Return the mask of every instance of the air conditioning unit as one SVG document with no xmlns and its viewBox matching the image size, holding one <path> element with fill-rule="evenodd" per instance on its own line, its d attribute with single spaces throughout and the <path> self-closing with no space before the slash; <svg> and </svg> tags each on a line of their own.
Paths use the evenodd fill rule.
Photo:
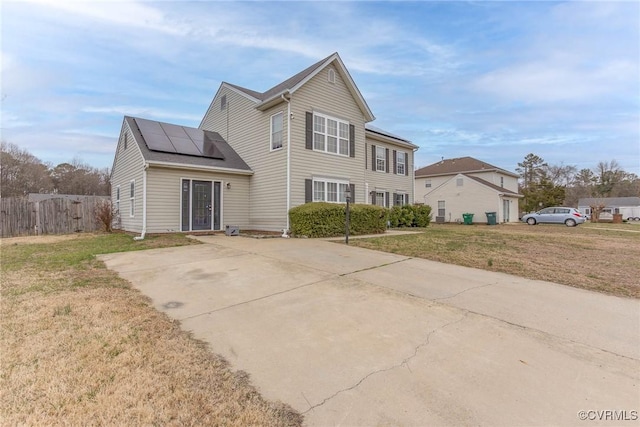
<svg viewBox="0 0 640 427">
<path fill-rule="evenodd" d="M 239 234 L 239 226 L 229 225 L 227 225 L 225 231 L 226 236 L 238 236 Z"/>
<path fill-rule="evenodd" d="M 445 222 L 445 217 L 443 216 L 436 216 L 436 223 L 441 224 Z"/>
</svg>

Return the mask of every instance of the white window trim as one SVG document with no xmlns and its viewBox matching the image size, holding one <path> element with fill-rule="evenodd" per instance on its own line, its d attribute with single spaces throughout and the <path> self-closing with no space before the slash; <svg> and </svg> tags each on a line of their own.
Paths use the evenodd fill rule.
<svg viewBox="0 0 640 427">
<path fill-rule="evenodd" d="M 401 151 L 397 151 L 396 154 L 396 174 L 399 175 L 406 175 L 406 171 L 407 155 L 406 153 Z M 402 166 L 402 172 L 400 172 L 400 166 Z M 402 163 L 400 162 L 400 158 L 402 158 Z"/>
<path fill-rule="evenodd" d="M 344 157 L 349 157 L 350 144 L 349 135 L 349 122 L 336 117 L 316 112 L 313 112 L 313 150 L 316 151 Z M 320 132 L 316 131 L 315 126 L 316 117 L 320 117 L 324 118 L 324 132 Z M 323 135 L 324 139 L 324 149 L 320 149 L 316 148 L 315 139 L 315 134 Z M 332 120 L 336 122 L 336 135 L 329 135 L 328 130 L 328 125 L 327 120 Z M 328 137 L 336 137 L 336 152 L 330 151 L 328 149 Z M 347 134 L 345 139 L 340 136 L 340 127 L 341 123 L 345 125 L 347 129 Z M 341 141 L 346 147 L 346 153 L 340 153 Z"/>
<path fill-rule="evenodd" d="M 385 207 L 387 206 L 386 201 L 386 191 L 382 190 L 377 190 L 375 191 L 376 195 L 376 201 L 375 205 Z M 382 203 L 379 202 L 382 201 Z"/>
<path fill-rule="evenodd" d="M 331 83 L 335 83 L 335 70 L 334 70 L 330 68 L 328 71 L 328 81 Z"/>
<path fill-rule="evenodd" d="M 135 179 L 134 179 L 130 181 L 130 209 L 129 216 L 132 218 L 136 217 L 135 216 L 135 192 L 136 188 L 135 183 Z"/>
<path fill-rule="evenodd" d="M 346 203 L 346 198 L 344 193 L 345 187 L 343 191 L 341 191 L 341 185 L 348 187 L 350 186 L 349 181 L 345 180 L 325 178 L 313 178 L 312 183 L 312 201 L 315 202 L 340 203 Z M 337 188 L 337 201 L 329 201 L 327 195 L 328 197 L 328 184 L 336 184 Z M 322 199 L 316 198 L 315 183 L 320 182 L 324 183 L 323 197 Z M 352 195 L 353 200 L 354 195 Z"/>
<path fill-rule="evenodd" d="M 400 197 L 402 200 L 400 204 L 396 204 L 396 199 L 393 200 L 393 205 L 396 206 L 404 206 L 409 204 L 408 199 L 408 193 L 403 191 L 398 191 L 394 193 L 396 198 Z"/>
<path fill-rule="evenodd" d="M 386 148 L 383 146 L 376 146 L 376 171 L 378 172 L 382 172 L 386 173 Z M 380 158 L 379 152 L 380 153 L 382 153 L 382 157 Z M 381 161 L 383 163 L 378 163 Z"/>
<path fill-rule="evenodd" d="M 281 111 L 271 116 L 270 121 L 270 150 L 275 151 L 279 150 L 283 148 L 284 120 L 284 113 Z M 280 116 L 281 125 L 280 136 L 280 144 L 278 147 L 274 147 L 274 128 L 273 130 L 274 119 L 278 116 Z"/>
</svg>

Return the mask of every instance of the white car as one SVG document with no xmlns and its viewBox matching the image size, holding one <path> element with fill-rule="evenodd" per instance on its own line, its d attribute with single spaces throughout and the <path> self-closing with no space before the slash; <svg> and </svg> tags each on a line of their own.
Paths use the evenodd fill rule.
<svg viewBox="0 0 640 427">
<path fill-rule="evenodd" d="M 560 224 L 564 224 L 571 227 L 584 223 L 586 219 L 577 209 L 566 207 L 548 207 L 536 212 L 525 215 L 520 219 L 530 225 L 535 225 L 539 223 Z"/>
</svg>

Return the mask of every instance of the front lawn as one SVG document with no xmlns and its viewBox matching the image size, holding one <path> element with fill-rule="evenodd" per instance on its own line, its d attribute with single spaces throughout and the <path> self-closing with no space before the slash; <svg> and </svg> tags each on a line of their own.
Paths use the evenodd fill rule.
<svg viewBox="0 0 640 427">
<path fill-rule="evenodd" d="M 416 234 L 352 240 L 352 245 L 419 258 L 517 275 L 522 277 L 548 281 L 625 297 L 640 298 L 640 226 L 628 224 L 585 224 L 573 228 L 557 225 L 544 225 L 532 226 L 517 224 L 491 226 L 481 225 L 448 225 L 432 224 L 421 233 Z"/>
<path fill-rule="evenodd" d="M 181 235 L 147 236 L 146 240 L 137 242 L 125 234 L 81 235 L 57 237 L 1 239 L 2 285 L 0 344 L 1 348 L 0 384 L 1 388 L 0 418 L 4 425 L 285 425 L 301 425 L 302 417 L 285 405 L 265 401 L 253 387 L 245 373 L 231 371 L 226 361 L 210 352 L 203 343 L 193 339 L 168 317 L 152 308 L 148 299 L 96 259 L 95 254 L 194 244 L 198 243 Z"/>
</svg>

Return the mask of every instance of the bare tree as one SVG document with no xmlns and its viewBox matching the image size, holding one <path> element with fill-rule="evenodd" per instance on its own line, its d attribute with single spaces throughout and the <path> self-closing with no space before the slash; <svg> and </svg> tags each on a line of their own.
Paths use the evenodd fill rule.
<svg viewBox="0 0 640 427">
<path fill-rule="evenodd" d="M 44 163 L 27 151 L 21 149 L 16 145 L 2 141 L 0 151 L 0 184 L 1 192 L 3 197 L 11 197 L 24 196 L 30 193 L 35 193 L 50 192 L 53 188 L 53 184 L 50 177 L 48 165 Z"/>
</svg>

